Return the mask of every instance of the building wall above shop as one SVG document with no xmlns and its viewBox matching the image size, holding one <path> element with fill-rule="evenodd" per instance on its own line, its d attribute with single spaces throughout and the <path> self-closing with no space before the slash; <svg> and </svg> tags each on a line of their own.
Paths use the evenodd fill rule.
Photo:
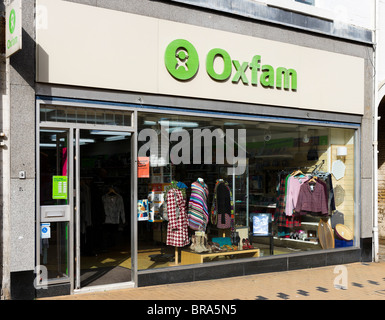
<svg viewBox="0 0 385 320">
<path fill-rule="evenodd" d="M 264 0 L 222 1 L 216 0 L 212 1 L 202 0 L 170 0 L 172 1 L 219 11 L 267 22 L 317 33 L 339 38 L 347 39 L 360 42 L 369 43 L 373 41 L 372 37 L 374 1 L 363 2 L 358 0 L 350 1 L 315 1 L 315 7 L 306 4 L 294 1 L 270 0 Z"/>
<path fill-rule="evenodd" d="M 161 19 L 61 1 L 37 0 L 37 35 L 37 82 L 49 83 L 187 97 L 269 105 L 320 111 L 364 114 L 364 58 L 343 54 L 230 32 Z M 177 77 L 171 69 L 190 70 L 194 63 L 197 70 L 186 78 Z M 182 48 L 187 51 L 188 58 L 175 58 L 176 52 Z M 100 21 L 111 21 L 107 30 Z M 74 17 L 70 24 L 67 18 L 68 14 Z M 173 48 L 176 40 L 180 42 Z M 79 34 L 87 34 L 86 38 Z M 183 66 L 182 59 L 187 65 Z"/>
</svg>

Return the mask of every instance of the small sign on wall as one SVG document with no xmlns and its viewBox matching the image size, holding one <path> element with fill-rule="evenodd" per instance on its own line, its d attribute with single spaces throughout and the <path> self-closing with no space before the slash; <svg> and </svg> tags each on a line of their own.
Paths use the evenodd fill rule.
<svg viewBox="0 0 385 320">
<path fill-rule="evenodd" d="M 13 0 L 6 8 L 6 56 L 7 58 L 18 51 L 22 49 L 22 5 L 21 0 Z"/>
</svg>

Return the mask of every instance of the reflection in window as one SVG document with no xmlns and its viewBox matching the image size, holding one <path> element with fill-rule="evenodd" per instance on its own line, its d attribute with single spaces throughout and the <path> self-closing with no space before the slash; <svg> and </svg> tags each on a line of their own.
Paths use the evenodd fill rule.
<svg viewBox="0 0 385 320">
<path fill-rule="evenodd" d="M 248 121 L 149 113 L 140 113 L 138 119 L 138 155 L 150 159 L 149 176 L 138 177 L 139 256 L 143 259 L 139 269 L 167 266 L 175 257 L 175 248 L 167 239 L 170 235 L 170 222 L 165 221 L 164 211 L 166 198 L 175 203 L 169 194 L 170 190 L 181 190 L 185 203 L 187 221 L 188 245 L 178 244 L 178 264 L 190 264 L 241 258 L 283 254 L 353 245 L 353 239 L 336 239 L 343 241 L 336 243 L 334 239 L 335 227 L 339 223 L 354 231 L 354 130 L 281 122 Z M 258 230 L 251 219 L 258 214 L 267 214 L 270 218 L 269 231 L 265 237 L 253 233 L 253 229 Z M 233 175 L 230 170 L 240 166 L 243 159 L 246 167 Z"/>
</svg>

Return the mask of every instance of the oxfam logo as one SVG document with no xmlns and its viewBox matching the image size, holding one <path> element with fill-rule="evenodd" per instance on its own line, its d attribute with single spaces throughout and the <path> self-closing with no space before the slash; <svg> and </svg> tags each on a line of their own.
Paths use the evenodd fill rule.
<svg viewBox="0 0 385 320">
<path fill-rule="evenodd" d="M 178 39 L 170 43 L 167 48 L 165 54 L 165 64 L 168 71 L 173 77 L 179 80 L 188 80 L 194 77 L 198 71 L 199 65 L 199 59 L 198 54 L 195 48 L 191 43 L 186 40 Z"/>
<path fill-rule="evenodd" d="M 16 14 L 14 9 L 12 9 L 9 17 L 9 30 L 11 34 L 13 34 L 15 30 L 16 22 Z"/>
</svg>

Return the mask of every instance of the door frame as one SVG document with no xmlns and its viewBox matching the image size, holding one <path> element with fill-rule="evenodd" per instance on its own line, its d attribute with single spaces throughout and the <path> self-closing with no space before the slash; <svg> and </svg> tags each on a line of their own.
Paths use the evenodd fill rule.
<svg viewBox="0 0 385 320">
<path fill-rule="evenodd" d="M 138 272 L 137 265 L 137 216 L 136 212 L 137 208 L 137 192 L 131 192 L 131 206 L 130 210 L 131 224 L 131 281 L 121 283 L 90 287 L 81 288 L 77 288 L 80 283 L 80 276 L 75 280 L 75 267 L 77 272 L 76 274 L 80 275 L 80 227 L 76 228 L 77 232 L 74 231 L 74 223 L 80 225 L 80 188 L 74 189 L 74 183 L 76 180 L 76 186 L 80 186 L 80 161 L 75 161 L 75 156 L 78 156 L 80 151 L 79 139 L 81 130 L 125 131 L 131 133 L 131 190 L 137 190 L 137 110 L 131 106 L 116 104 L 106 104 L 95 102 L 66 101 L 66 99 L 42 98 L 37 98 L 36 103 L 36 209 L 36 266 L 40 268 L 40 228 L 41 220 L 40 197 L 40 129 L 65 130 L 69 130 L 68 157 L 69 170 L 68 197 L 73 201 L 70 201 L 69 238 L 69 277 L 56 280 L 48 280 L 48 285 L 70 283 L 70 294 L 93 291 L 137 287 Z M 100 109 L 112 111 L 123 111 L 131 113 L 131 126 L 94 125 L 93 124 L 40 121 L 40 108 L 45 104 L 57 105 L 62 107 Z M 76 204 L 74 201 L 76 194 Z M 75 263 L 76 256 L 78 262 Z"/>
</svg>

